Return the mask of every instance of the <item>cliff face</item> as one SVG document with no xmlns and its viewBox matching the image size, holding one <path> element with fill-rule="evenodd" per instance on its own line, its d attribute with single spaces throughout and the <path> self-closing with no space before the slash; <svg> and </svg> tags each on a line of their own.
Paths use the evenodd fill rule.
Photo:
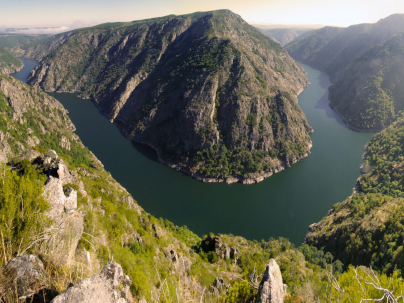
<svg viewBox="0 0 404 303">
<path fill-rule="evenodd" d="M 33 88 L 19 81 L 12 77 L 4 75 L 0 75 L 0 162 L 7 162 L 7 158 L 18 155 L 25 151 L 31 147 L 41 146 L 43 148 L 51 148 L 62 147 L 64 139 L 68 141 L 71 147 L 80 147 L 82 145 L 77 136 L 71 132 L 74 127 L 67 115 L 67 112 L 59 102 L 37 88 Z M 70 148 L 60 148 L 66 152 L 71 149 Z"/>
<path fill-rule="evenodd" d="M 66 34 L 68 38 L 42 61 L 29 77 L 29 84 L 38 85 L 46 91 L 80 91 L 82 97 L 93 98 L 97 105 L 111 121 L 120 121 L 125 125 L 124 132 L 128 138 L 147 144 L 156 149 L 162 161 L 196 176 L 204 176 L 214 181 L 227 180 L 231 182 L 244 179 L 258 181 L 308 155 L 311 144 L 309 133 L 311 129 L 297 103 L 296 96 L 307 83 L 304 70 L 293 61 L 280 45 L 267 38 L 230 11 L 217 11 L 180 16 L 172 16 L 129 23 L 107 24 Z"/>
<path fill-rule="evenodd" d="M 402 58 L 403 54 L 402 45 L 402 32 L 404 28 L 404 14 L 396 14 L 381 20 L 374 24 L 364 24 L 354 25 L 347 28 L 326 28 L 318 30 L 306 36 L 296 40 L 286 46 L 292 57 L 326 72 L 330 77 L 332 84 L 329 89 L 330 104 L 344 119 L 351 128 L 362 131 L 373 131 L 383 129 L 393 121 L 394 117 L 403 107 L 401 85 Z"/>
</svg>

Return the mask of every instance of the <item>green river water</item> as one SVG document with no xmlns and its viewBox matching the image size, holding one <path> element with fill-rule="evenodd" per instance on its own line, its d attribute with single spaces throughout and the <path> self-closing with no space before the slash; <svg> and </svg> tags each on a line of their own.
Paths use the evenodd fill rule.
<svg viewBox="0 0 404 303">
<path fill-rule="evenodd" d="M 360 172 L 359 167 L 361 163 L 365 145 L 373 134 L 355 132 L 348 129 L 336 113 L 328 106 L 327 89 L 330 84 L 327 75 L 302 64 L 307 73 L 308 78 L 311 83 L 299 96 L 299 103 L 315 133 L 311 134 L 313 144 L 310 156 L 298 162 L 288 169 L 272 176 L 260 183 L 251 185 L 215 183 L 203 183 L 181 173 L 158 162 L 155 152 L 146 146 L 131 142 L 123 137 L 115 124 L 111 124 L 96 108 L 91 101 L 78 98 L 75 94 L 63 93 L 50 93 L 68 109 L 70 118 L 77 128 L 76 132 L 84 143 L 103 163 L 107 171 L 128 190 L 142 207 L 154 216 L 166 218 L 178 225 L 185 225 L 200 236 L 210 232 L 219 233 L 229 233 L 256 240 L 283 237 L 298 245 L 302 244 L 309 225 L 320 220 L 335 203 L 342 201 L 350 195 Z M 13 76 L 23 81 L 38 62 L 31 60 L 23 59 L 25 66 L 22 71 Z"/>
</svg>

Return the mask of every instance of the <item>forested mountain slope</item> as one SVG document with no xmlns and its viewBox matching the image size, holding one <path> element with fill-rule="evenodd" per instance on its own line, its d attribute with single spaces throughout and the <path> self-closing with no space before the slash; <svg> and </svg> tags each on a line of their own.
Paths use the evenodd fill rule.
<svg viewBox="0 0 404 303">
<path fill-rule="evenodd" d="M 357 193 L 343 202 L 335 205 L 328 215 L 318 223 L 311 226 L 311 230 L 306 237 L 306 243 L 329 252 L 346 264 L 371 266 L 375 269 L 390 273 L 395 269 L 402 271 L 404 267 L 404 259 L 402 241 L 404 234 L 403 222 L 404 218 L 404 179 L 403 175 L 404 157 L 403 149 L 404 143 L 404 117 L 401 113 L 397 120 L 390 126 L 373 137 L 367 147 L 362 168 L 365 174 L 358 179 Z"/>
<path fill-rule="evenodd" d="M 64 42 L 41 61 L 28 80 L 30 84 L 38 85 L 46 91 L 79 91 L 82 97 L 93 98 L 96 104 L 111 121 L 119 121 L 125 124 L 124 132 L 128 138 L 150 145 L 158 152 L 160 160 L 203 180 L 234 182 L 238 180 L 246 183 L 257 182 L 308 155 L 312 143 L 308 134 L 311 130 L 295 98 L 307 83 L 304 70 L 294 62 L 280 45 L 266 37 L 235 14 L 226 10 L 179 16 L 171 16 L 127 23 L 107 24 L 66 33 Z M 47 43 L 59 43 L 50 39 Z M 63 39 L 59 34 L 55 39 Z"/>
<path fill-rule="evenodd" d="M 329 89 L 330 104 L 344 119 L 351 128 L 362 131 L 371 131 L 383 129 L 391 123 L 398 112 L 403 108 L 401 86 L 401 74 L 402 58 L 404 54 L 401 41 L 404 28 L 404 14 L 396 14 L 383 19 L 374 24 L 364 24 L 354 25 L 344 29 L 337 28 L 321 29 L 294 41 L 286 46 L 292 57 L 326 72 L 330 77 L 332 84 Z"/>
</svg>

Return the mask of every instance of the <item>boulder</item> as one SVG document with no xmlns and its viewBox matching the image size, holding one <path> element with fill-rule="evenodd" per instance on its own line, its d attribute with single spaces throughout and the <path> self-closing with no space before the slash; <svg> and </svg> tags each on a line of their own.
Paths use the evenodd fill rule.
<svg viewBox="0 0 404 303">
<path fill-rule="evenodd" d="M 46 288 L 48 276 L 41 261 L 35 255 L 23 255 L 14 258 L 1 268 L 0 273 L 2 278 L 0 282 L 0 296 L 7 300 L 9 295 L 13 295 L 16 289 L 20 300 L 28 298 L 38 293 L 42 289 Z"/>
<path fill-rule="evenodd" d="M 284 303 L 284 298 L 286 294 L 285 287 L 282 281 L 282 277 L 280 269 L 278 265 L 274 259 L 271 259 L 267 265 L 263 278 L 259 286 L 257 297 L 257 303 Z"/>
<path fill-rule="evenodd" d="M 118 263 L 111 263 L 104 267 L 101 273 L 81 281 L 77 284 L 69 288 L 63 293 L 53 299 L 50 303 L 77 303 L 81 302 L 92 303 L 99 303 L 134 302 L 129 290 L 130 281 L 128 277 L 124 275 L 122 268 Z"/>
</svg>

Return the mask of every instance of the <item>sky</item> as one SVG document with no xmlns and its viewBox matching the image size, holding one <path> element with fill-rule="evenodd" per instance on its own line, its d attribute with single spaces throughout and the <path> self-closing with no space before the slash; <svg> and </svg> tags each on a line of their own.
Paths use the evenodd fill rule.
<svg viewBox="0 0 404 303">
<path fill-rule="evenodd" d="M 94 25 L 101 23 L 119 21 L 130 21 L 163 16 L 171 14 L 184 14 L 199 11 L 204 11 L 220 9 L 229 9 L 238 14 L 249 23 L 290 24 L 318 24 L 340 26 L 347 26 L 360 23 L 373 23 L 394 13 L 404 13 L 404 0 L 111 0 L 0 0 L 0 29 L 14 27 L 46 27 L 35 31 L 47 33 Z M 51 29 L 47 27 L 56 27 L 59 29 Z M 28 33 L 33 30 L 24 30 Z"/>
</svg>

